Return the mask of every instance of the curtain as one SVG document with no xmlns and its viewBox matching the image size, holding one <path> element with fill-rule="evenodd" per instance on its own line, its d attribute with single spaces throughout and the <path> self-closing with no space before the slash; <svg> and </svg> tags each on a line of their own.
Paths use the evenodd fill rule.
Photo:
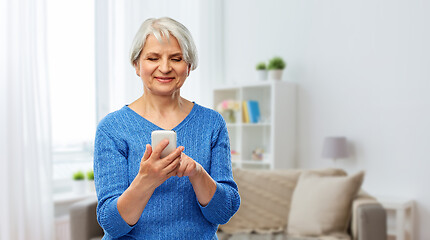
<svg viewBox="0 0 430 240">
<path fill-rule="evenodd" d="M 212 101 L 212 86 L 223 82 L 223 23 L 222 18 L 223 0 L 185 0 L 181 1 L 171 0 L 148 1 L 134 0 L 125 1 L 105 0 L 96 0 L 96 47 L 97 119 L 101 120 L 106 114 L 120 108 L 125 104 L 130 103 L 142 95 L 143 91 L 142 81 L 136 74 L 128 59 L 129 50 L 135 34 L 143 21 L 150 17 L 155 18 L 167 16 L 179 21 L 189 29 L 197 46 L 199 58 L 198 68 L 190 74 L 181 90 L 181 95 L 190 101 L 194 101 L 201 105 L 211 107 Z"/>
<path fill-rule="evenodd" d="M 51 156 L 49 100 L 45 54 L 45 0 L 0 0 L 0 134 L 0 193 L 0 239 L 10 239 L 19 240 L 23 239 L 44 240 L 53 239 L 53 204 L 51 190 L 52 173 Z"/>
</svg>

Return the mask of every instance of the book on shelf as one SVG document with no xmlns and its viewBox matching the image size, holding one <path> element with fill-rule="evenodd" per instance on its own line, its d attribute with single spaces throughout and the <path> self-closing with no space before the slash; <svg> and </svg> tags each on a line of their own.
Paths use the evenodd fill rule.
<svg viewBox="0 0 430 240">
<path fill-rule="evenodd" d="M 247 101 L 243 101 L 242 104 L 242 115 L 243 123 L 248 123 L 250 122 L 248 112 Z"/>
<path fill-rule="evenodd" d="M 250 122 L 252 123 L 256 123 L 260 122 L 260 112 L 259 105 L 258 101 L 255 101 L 252 100 L 248 101 L 248 110 L 250 118 Z"/>
<path fill-rule="evenodd" d="M 245 123 L 256 123 L 260 122 L 260 118 L 261 118 L 259 105 L 258 101 L 253 100 L 249 100 L 247 101 L 243 101 L 242 107 L 243 121 Z"/>
</svg>

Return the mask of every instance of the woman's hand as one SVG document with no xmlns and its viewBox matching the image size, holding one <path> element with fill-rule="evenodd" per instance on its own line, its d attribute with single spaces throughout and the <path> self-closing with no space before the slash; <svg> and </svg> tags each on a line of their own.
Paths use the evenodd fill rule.
<svg viewBox="0 0 430 240">
<path fill-rule="evenodd" d="M 164 158 L 160 159 L 161 152 L 166 148 L 169 143 L 168 139 L 162 141 L 157 145 L 153 151 L 149 144 L 146 145 L 146 149 L 141 161 L 140 166 L 139 172 L 138 176 L 142 177 L 146 183 L 151 185 L 154 189 L 160 185 L 169 178 L 176 175 L 178 169 L 180 165 L 181 154 L 184 149 L 183 145 L 177 148 L 177 149 Z"/>
<path fill-rule="evenodd" d="M 206 206 L 210 201 L 215 193 L 216 189 L 216 182 L 212 178 L 206 171 L 199 163 L 195 161 L 184 153 L 182 154 L 180 162 L 180 166 L 177 170 L 177 176 L 179 177 L 188 176 L 193 188 L 199 202 L 202 206 Z"/>
<path fill-rule="evenodd" d="M 175 176 L 180 165 L 181 154 L 185 147 L 179 147 L 174 151 L 164 158 L 160 159 L 161 153 L 168 144 L 169 140 L 163 140 L 155 147 L 154 152 L 150 144 L 146 145 L 146 149 L 144 155 L 141 160 L 139 172 L 128 188 L 125 191 L 118 199 L 117 206 L 119 212 L 122 218 L 130 225 L 134 225 L 139 219 L 144 209 L 155 189 L 165 181 L 172 176 Z"/>
<path fill-rule="evenodd" d="M 187 176 L 191 178 L 199 174 L 202 170 L 202 166 L 184 153 L 182 152 L 181 156 L 180 165 L 176 173 L 177 176 L 180 177 Z"/>
</svg>

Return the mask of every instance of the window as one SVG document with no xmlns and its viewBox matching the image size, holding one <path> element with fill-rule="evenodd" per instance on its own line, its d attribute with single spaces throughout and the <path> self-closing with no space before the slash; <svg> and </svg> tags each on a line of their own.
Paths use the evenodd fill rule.
<svg viewBox="0 0 430 240">
<path fill-rule="evenodd" d="M 93 158 L 92 154 L 94 137 L 96 125 L 95 90 L 95 72 L 94 21 L 95 17 L 94 10 L 94 1 L 83 0 L 65 1 L 47 0 L 47 48 L 48 74 L 50 83 L 52 126 L 53 172 L 54 188 L 59 180 L 71 180 L 74 172 L 80 170 L 86 172 L 92 169 Z"/>
</svg>

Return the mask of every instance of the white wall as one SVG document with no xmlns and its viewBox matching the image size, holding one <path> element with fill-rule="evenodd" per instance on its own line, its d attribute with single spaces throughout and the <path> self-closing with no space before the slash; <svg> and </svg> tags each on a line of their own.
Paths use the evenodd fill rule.
<svg viewBox="0 0 430 240">
<path fill-rule="evenodd" d="M 225 75 L 228 82 L 254 80 L 254 66 L 258 61 L 267 60 L 275 55 L 280 55 L 289 62 L 283 80 L 298 82 L 299 87 L 298 108 L 298 152 L 299 168 L 340 167 L 351 173 L 363 169 L 367 172 L 363 188 L 375 195 L 397 196 L 414 199 L 417 205 L 417 225 L 415 231 L 417 239 L 430 239 L 430 193 L 428 185 L 430 181 L 430 44 L 430 5 L 429 1 L 407 0 L 374 0 L 352 1 L 333 0 L 329 1 L 269 0 L 264 1 L 233 0 L 224 2 L 225 43 Z M 329 160 L 320 158 L 324 136 L 343 135 L 350 140 L 353 156 L 334 164 Z"/>
</svg>

